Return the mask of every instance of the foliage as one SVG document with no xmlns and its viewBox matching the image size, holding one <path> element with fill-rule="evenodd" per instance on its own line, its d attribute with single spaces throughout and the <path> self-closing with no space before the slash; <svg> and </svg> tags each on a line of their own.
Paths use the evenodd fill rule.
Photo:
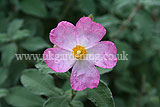
<svg viewBox="0 0 160 107">
<path fill-rule="evenodd" d="M 117 107 L 159 107 L 160 103 L 160 47 L 160 0 L 0 0 L 0 56 L 0 107 L 68 107 L 114 107 L 114 105 Z M 107 29 L 107 33 L 103 39 L 104 40 L 109 40 L 114 42 L 117 48 L 120 60 L 118 60 L 116 67 L 112 69 L 105 69 L 97 67 L 98 70 L 101 75 L 101 80 L 98 87 L 94 89 L 87 89 L 81 92 L 75 92 L 71 90 L 70 83 L 70 74 L 71 70 L 65 73 L 56 73 L 47 66 L 42 59 L 42 54 L 45 49 L 54 45 L 49 42 L 49 33 L 51 29 L 55 28 L 60 21 L 65 20 L 75 24 L 81 17 L 90 15 L 88 14 L 93 14 L 95 22 L 102 24 Z M 37 54 L 37 56 L 30 58 L 26 56 L 28 60 L 18 60 L 16 54 Z M 134 11 L 139 3 L 140 8 L 138 11 Z M 124 53 L 128 54 L 127 58 L 121 57 Z M 116 37 L 117 33 L 120 28 L 120 31 Z M 40 60 L 34 60 L 40 57 Z M 127 23 L 129 18 L 129 23 Z"/>
</svg>

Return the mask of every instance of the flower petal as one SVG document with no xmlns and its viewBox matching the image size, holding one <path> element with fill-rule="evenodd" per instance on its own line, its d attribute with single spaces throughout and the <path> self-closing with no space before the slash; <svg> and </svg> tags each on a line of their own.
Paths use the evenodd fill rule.
<svg viewBox="0 0 160 107">
<path fill-rule="evenodd" d="M 87 50 L 89 56 L 90 55 L 94 55 L 94 59 L 92 60 L 90 60 L 90 62 L 95 64 L 96 65 L 100 67 L 105 68 L 111 69 L 112 68 L 116 65 L 117 61 L 117 56 L 116 58 L 117 50 L 113 42 L 109 41 L 103 41 L 101 42 L 100 42 L 95 46 Z"/>
<path fill-rule="evenodd" d="M 76 26 L 78 34 L 78 36 L 77 40 L 78 44 L 83 46 L 87 48 L 86 49 L 91 47 L 95 45 L 96 45 L 96 43 L 100 41 L 104 36 L 106 33 L 106 31 L 104 27 L 98 23 L 92 21 L 91 18 L 87 17 L 83 17 L 77 22 Z"/>
<path fill-rule="evenodd" d="M 43 54 L 43 58 L 45 62 L 48 66 L 50 68 L 54 71 L 57 72 L 65 72 L 69 70 L 73 65 L 75 63 L 75 59 L 73 57 L 72 52 L 64 50 L 65 49 L 57 48 L 49 48 L 45 50 Z"/>
<path fill-rule="evenodd" d="M 87 61 L 79 60 L 78 60 L 73 67 L 71 75 L 71 85 L 72 89 L 79 91 L 83 90 L 87 88 L 96 88 L 98 86 L 100 78 L 100 75 L 98 71 L 95 66 Z"/>
<path fill-rule="evenodd" d="M 74 25 L 66 21 L 61 21 L 63 22 L 60 22 L 56 28 L 51 30 L 50 35 L 50 41 L 54 44 L 61 48 L 71 51 L 72 51 L 73 47 L 75 47 L 77 43 L 76 40 L 76 29 Z"/>
</svg>

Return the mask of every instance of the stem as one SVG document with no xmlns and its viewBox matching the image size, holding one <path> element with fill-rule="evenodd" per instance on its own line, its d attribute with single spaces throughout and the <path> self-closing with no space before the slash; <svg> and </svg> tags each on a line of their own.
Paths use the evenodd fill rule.
<svg viewBox="0 0 160 107">
<path fill-rule="evenodd" d="M 121 32 L 125 30 L 134 17 L 139 11 L 141 9 L 142 5 L 141 4 L 137 4 L 136 8 L 133 9 L 133 10 L 126 20 L 125 20 L 124 24 L 122 24 L 118 31 L 114 34 L 116 35 L 113 35 L 112 39 L 116 39 Z"/>
<path fill-rule="evenodd" d="M 72 88 L 72 94 L 70 102 L 70 107 L 73 107 L 71 103 L 74 98 L 76 94 L 76 90 L 75 92 Z"/>
</svg>

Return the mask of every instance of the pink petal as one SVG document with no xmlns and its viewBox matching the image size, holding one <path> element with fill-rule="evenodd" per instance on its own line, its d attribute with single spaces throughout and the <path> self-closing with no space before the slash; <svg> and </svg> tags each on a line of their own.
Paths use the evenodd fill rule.
<svg viewBox="0 0 160 107">
<path fill-rule="evenodd" d="M 95 66 L 87 61 L 82 60 L 78 60 L 75 64 L 72 70 L 71 76 L 70 80 L 71 78 L 71 85 L 72 89 L 79 91 L 83 90 L 87 88 L 96 88 L 98 86 L 100 78 L 100 75 L 98 71 Z"/>
<path fill-rule="evenodd" d="M 77 22 L 76 26 L 78 33 L 77 38 L 78 36 L 77 40 L 78 44 L 83 46 L 87 48 L 89 48 L 93 46 L 103 38 L 106 33 L 106 31 L 104 27 L 98 23 L 92 21 L 91 18 L 87 17 L 83 17 Z"/>
<path fill-rule="evenodd" d="M 56 28 L 51 30 L 50 35 L 50 41 L 54 44 L 61 48 L 71 51 L 72 51 L 73 47 L 75 47 L 77 43 L 76 42 L 76 29 L 74 25 L 66 21 L 61 21 L 63 22 L 60 22 Z"/>
<path fill-rule="evenodd" d="M 95 46 L 87 50 L 88 54 L 94 55 L 95 60 L 94 58 L 94 60 L 90 60 L 90 62 L 95 64 L 96 65 L 100 67 L 105 68 L 111 69 L 112 68 L 116 65 L 117 61 L 117 56 L 116 58 L 117 50 L 113 42 L 109 41 L 103 41 L 101 42 L 100 42 Z"/>
<path fill-rule="evenodd" d="M 72 52 L 64 50 L 65 49 L 57 48 L 49 48 L 45 50 L 43 54 L 43 58 L 45 62 L 48 66 L 50 68 L 54 71 L 57 72 L 65 72 L 69 70 L 73 65 L 75 63 L 75 59 L 73 57 Z"/>
</svg>

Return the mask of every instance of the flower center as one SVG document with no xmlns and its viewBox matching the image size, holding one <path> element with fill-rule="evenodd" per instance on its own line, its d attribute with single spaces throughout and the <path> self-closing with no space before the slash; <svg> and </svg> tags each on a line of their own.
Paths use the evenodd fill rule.
<svg viewBox="0 0 160 107">
<path fill-rule="evenodd" d="M 80 59 L 84 59 L 87 53 L 86 49 L 82 46 L 78 45 L 75 45 L 77 46 L 72 49 L 73 50 L 72 53 L 75 58 Z"/>
</svg>

